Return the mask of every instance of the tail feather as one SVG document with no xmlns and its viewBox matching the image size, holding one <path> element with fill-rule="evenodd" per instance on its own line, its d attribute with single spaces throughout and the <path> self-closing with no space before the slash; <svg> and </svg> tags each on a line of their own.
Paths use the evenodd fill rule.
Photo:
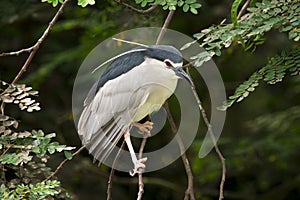
<svg viewBox="0 0 300 200">
<path fill-rule="evenodd" d="M 92 154 L 94 158 L 94 161 L 98 160 L 99 164 L 104 162 L 107 157 L 109 156 L 113 149 L 115 147 L 122 136 L 127 127 L 123 126 L 121 126 L 118 123 L 119 120 L 110 120 L 108 124 L 107 124 L 101 129 L 94 133 L 93 136 L 90 141 L 86 146 L 90 154 Z"/>
</svg>

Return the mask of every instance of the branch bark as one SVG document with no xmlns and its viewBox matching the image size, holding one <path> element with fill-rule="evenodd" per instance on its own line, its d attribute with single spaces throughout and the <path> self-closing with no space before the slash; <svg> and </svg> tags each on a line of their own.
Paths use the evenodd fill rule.
<svg viewBox="0 0 300 200">
<path fill-rule="evenodd" d="M 4 52 L 0 54 L 0 57 L 7 56 L 12 56 L 16 55 L 17 56 L 22 53 L 27 52 L 31 52 L 33 48 L 33 46 L 31 47 L 22 49 L 18 51 L 12 52 Z"/>
<path fill-rule="evenodd" d="M 114 174 L 115 169 L 114 168 L 117 162 L 117 160 L 120 154 L 122 149 L 123 149 L 125 144 L 125 140 L 123 140 L 122 144 L 113 162 L 112 166 L 108 179 L 107 195 L 107 200 L 111 200 L 112 199 L 111 194 L 112 186 L 112 182 Z"/>
<path fill-rule="evenodd" d="M 144 192 L 144 188 L 143 177 L 141 172 L 139 172 L 138 175 L 138 181 L 139 189 L 138 193 L 137 200 L 141 200 L 142 198 L 142 196 Z M 138 157 L 140 160 L 142 157 L 143 151 L 147 140 L 147 136 L 148 138 L 147 134 L 146 134 L 141 143 Z"/>
<path fill-rule="evenodd" d="M 114 1 L 120 4 L 133 11 L 137 12 L 141 14 L 146 14 L 151 12 L 157 8 L 158 6 L 157 4 L 153 4 L 150 8 L 146 9 L 147 10 L 138 9 L 126 3 L 121 0 L 116 0 Z"/>
<path fill-rule="evenodd" d="M 250 3 L 250 0 L 247 0 L 243 6 L 242 7 L 238 14 L 237 19 L 240 19 L 244 13 Z"/>
<path fill-rule="evenodd" d="M 170 10 L 166 19 L 160 32 L 157 39 L 156 44 L 157 45 L 161 42 L 162 38 L 163 38 L 167 28 L 168 28 L 168 27 L 170 23 L 172 18 L 175 11 L 174 10 Z"/>
<path fill-rule="evenodd" d="M 66 159 L 62 161 L 53 173 L 45 179 L 44 178 L 43 182 L 47 182 L 46 181 L 51 179 L 52 178 L 58 173 L 61 168 L 62 170 L 62 168 L 67 161 L 68 161 L 70 160 L 66 158 Z M 77 151 L 72 154 L 72 157 L 74 157 L 80 153 L 85 147 L 85 145 L 83 146 L 77 150 Z"/>
<path fill-rule="evenodd" d="M 168 104 L 168 102 L 167 101 L 164 105 L 164 107 L 167 113 L 167 117 L 171 127 L 173 134 L 175 134 L 176 139 L 181 153 L 181 156 L 185 169 L 188 179 L 188 186 L 185 192 L 185 195 L 184 200 L 189 200 L 187 199 L 195 200 L 193 182 L 193 176 L 192 171 L 190 166 L 189 161 L 186 155 L 184 145 L 181 138 L 176 134 L 178 129 L 177 128 L 173 117 L 170 111 Z"/>
<path fill-rule="evenodd" d="M 226 166 L 225 159 L 222 153 L 217 144 L 214 134 L 212 130 L 212 127 L 210 123 L 206 114 L 206 112 L 202 105 L 202 103 L 199 97 L 195 88 L 194 82 L 192 80 L 192 91 L 195 97 L 200 111 L 206 125 L 208 129 L 208 131 L 212 139 L 214 146 L 216 152 L 221 162 L 222 167 L 222 171 L 221 180 L 219 188 L 219 200 L 221 200 L 224 198 L 224 194 L 223 189 L 224 191 L 224 185 L 226 177 Z M 187 72 L 190 76 L 189 70 L 187 67 Z"/>
<path fill-rule="evenodd" d="M 46 38 L 52 29 L 54 25 L 58 19 L 61 14 L 62 14 L 63 10 L 66 5 L 70 0 L 65 0 L 62 4 L 57 12 L 50 22 L 48 26 L 42 35 L 35 44 L 31 47 L 14 52 L 6 53 L 2 53 L 1 56 L 10 55 L 19 55 L 20 53 L 29 52 L 31 52 L 30 53 L 27 59 L 22 67 L 11 83 L 13 84 L 17 82 L 25 71 L 27 70 L 27 68 L 31 62 L 37 51 L 42 43 Z"/>
</svg>

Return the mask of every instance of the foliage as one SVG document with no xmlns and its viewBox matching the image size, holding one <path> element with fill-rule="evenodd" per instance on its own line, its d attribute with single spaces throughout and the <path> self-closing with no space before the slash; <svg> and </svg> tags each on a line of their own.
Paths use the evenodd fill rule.
<svg viewBox="0 0 300 200">
<path fill-rule="evenodd" d="M 184 12 L 188 12 L 189 11 L 194 14 L 198 14 L 198 13 L 197 9 L 201 7 L 201 4 L 197 3 L 197 0 L 135 0 L 136 5 L 137 4 L 140 4 L 141 7 L 145 7 L 150 4 L 155 4 L 163 6 L 162 8 L 165 10 L 176 10 L 176 7 L 182 7 Z M 88 5 L 93 5 L 95 4 L 95 0 L 78 0 L 78 5 L 84 7 L 85 7 Z M 54 7 L 58 5 L 58 3 L 63 3 L 63 0 L 41 0 L 42 2 L 46 2 L 51 3 Z"/>
<path fill-rule="evenodd" d="M 53 7 L 55 7 L 59 4 L 57 3 L 63 3 L 63 0 L 40 0 L 43 2 L 51 3 Z"/>
<path fill-rule="evenodd" d="M 86 7 L 88 5 L 93 5 L 95 4 L 95 0 L 78 0 L 78 5 L 84 7 Z M 65 1 L 63 0 L 40 0 L 43 2 L 51 3 L 53 7 L 55 7 L 59 4 L 57 3 L 62 3 Z"/>
<path fill-rule="evenodd" d="M 0 195 L 1 199 L 39 199 L 44 198 L 49 195 L 53 196 L 60 193 L 60 183 L 57 181 L 42 181 L 43 177 L 50 175 L 51 171 L 45 164 L 48 160 L 50 155 L 55 153 L 64 151 L 67 158 L 71 159 L 69 151 L 75 148 L 61 145 L 57 142 L 50 142 L 57 135 L 54 133 L 46 134 L 41 130 L 23 131 L 19 131 L 19 121 L 10 116 L 6 115 L 2 112 L 0 116 L 0 154 L 1 180 Z M 40 110 L 39 103 L 32 98 L 36 96 L 38 92 L 23 84 L 9 84 L 1 80 L 0 97 L 2 105 L 4 107 L 4 103 L 9 104 L 18 104 L 19 110 L 25 110 L 28 112 L 32 112 L 36 110 Z"/>
<path fill-rule="evenodd" d="M 295 49 L 282 51 L 281 55 L 273 56 L 275 57 L 270 58 L 268 64 L 256 72 L 251 75 L 248 80 L 241 84 L 235 91 L 234 95 L 230 96 L 228 100 L 224 104 L 224 105 L 220 107 L 221 110 L 225 110 L 229 107 L 235 102 L 239 102 L 246 98 L 250 93 L 254 91 L 257 86 L 259 85 L 259 81 L 263 80 L 269 84 L 275 84 L 283 80 L 283 79 L 288 71 L 292 76 L 296 75 L 300 75 L 300 49 L 296 48 Z"/>
<path fill-rule="evenodd" d="M 182 8 L 184 12 L 188 12 L 189 10 L 194 14 L 198 14 L 198 13 L 197 9 L 201 7 L 201 4 L 197 3 L 197 0 L 135 0 L 136 4 L 140 4 L 142 8 L 150 4 L 155 4 L 163 6 L 164 11 L 165 10 L 169 9 L 170 10 L 176 10 L 177 7 L 182 7 Z"/>
<path fill-rule="evenodd" d="M 273 1 L 264 0 L 261 2 L 257 2 L 254 7 L 248 8 L 248 13 L 242 16 L 240 20 L 237 20 L 237 10 L 242 1 L 237 0 L 233 3 L 231 12 L 233 23 L 227 24 L 221 24 L 209 27 L 194 35 L 194 38 L 198 39 L 183 46 L 182 50 L 188 47 L 201 39 L 202 41 L 201 45 L 206 51 L 202 52 L 190 58 L 194 60 L 196 68 L 200 66 L 205 62 L 209 60 L 215 55 L 220 56 L 221 54 L 221 49 L 226 48 L 236 43 L 241 45 L 246 51 L 250 50 L 255 51 L 257 45 L 263 44 L 265 40 L 264 35 L 267 32 L 271 31 L 272 28 L 280 31 L 288 33 L 288 38 L 296 42 L 300 41 L 300 10 L 299 1 L 283 0 L 271 0 Z M 224 110 L 231 106 L 235 102 L 240 102 L 249 95 L 249 93 L 254 91 L 259 84 L 259 80 L 263 80 L 270 84 L 274 84 L 281 81 L 286 74 L 287 69 L 293 75 L 299 74 L 300 54 L 300 49 L 296 48 L 297 49 L 282 51 L 281 55 L 270 58 L 268 64 L 256 72 L 246 81 L 237 88 L 234 95 L 230 96 L 229 98 L 220 109 Z"/>
<path fill-rule="evenodd" d="M 208 28 L 203 30 L 199 33 L 193 34 L 196 40 L 183 46 L 182 49 L 183 50 L 201 39 L 201 45 L 208 53 L 200 53 L 190 59 L 195 60 L 195 66 L 199 67 L 205 62 L 209 60 L 215 55 L 220 56 L 221 54 L 221 49 L 226 48 L 236 43 L 242 45 L 245 50 L 250 50 L 254 51 L 256 46 L 264 43 L 264 39 L 263 35 L 268 32 L 273 28 L 278 30 L 281 32 L 287 32 L 290 40 L 299 41 L 300 39 L 300 9 L 298 1 L 284 0 L 271 0 L 273 1 L 264 0 L 261 2 L 257 2 L 254 7 L 248 8 L 248 13 L 243 16 L 240 20 L 227 24 L 222 23 L 218 25 L 214 25 Z"/>
<path fill-rule="evenodd" d="M 11 103 L 18 104 L 20 109 L 22 110 L 26 109 L 28 111 L 26 112 L 31 112 L 35 110 L 37 111 L 40 110 L 39 103 L 35 103 L 35 100 L 31 99 L 32 98 L 28 96 L 34 96 L 38 94 L 38 91 L 32 90 L 32 87 L 26 87 L 26 85 L 24 84 L 10 85 L 0 80 L 0 84 L 2 84 L 4 86 L 8 86 L 3 92 L 1 96 L 1 101 L 5 103 Z"/>
<path fill-rule="evenodd" d="M 3 200 L 9 200 L 26 199 L 35 200 L 44 199 L 48 196 L 53 196 L 58 194 L 59 192 L 55 189 L 60 186 L 60 182 L 55 180 L 51 181 L 52 180 L 47 180 L 49 181 L 38 183 L 34 184 L 36 185 L 30 184 L 26 185 L 22 184 L 18 185 L 15 190 L 11 190 L 8 188 L 3 184 L 0 186 L 0 198 Z"/>
</svg>

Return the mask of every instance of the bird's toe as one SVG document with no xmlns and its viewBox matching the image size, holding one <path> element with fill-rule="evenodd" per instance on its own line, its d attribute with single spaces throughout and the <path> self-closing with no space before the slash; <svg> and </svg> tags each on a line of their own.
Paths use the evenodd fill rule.
<svg viewBox="0 0 300 200">
<path fill-rule="evenodd" d="M 142 158 L 138 160 L 134 163 L 134 168 L 131 172 L 130 170 L 130 175 L 133 176 L 138 173 L 142 173 L 146 167 L 146 165 L 144 164 L 147 160 L 146 156 L 145 158 Z"/>
</svg>

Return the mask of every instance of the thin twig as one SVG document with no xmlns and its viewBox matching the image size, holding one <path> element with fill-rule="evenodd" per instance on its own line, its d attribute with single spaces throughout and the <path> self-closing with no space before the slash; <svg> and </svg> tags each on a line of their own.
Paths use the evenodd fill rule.
<svg viewBox="0 0 300 200">
<path fill-rule="evenodd" d="M 250 0 L 247 0 L 243 6 L 242 7 L 238 14 L 237 19 L 240 19 L 244 13 L 250 2 Z"/>
<path fill-rule="evenodd" d="M 68 161 L 70 160 L 66 158 L 66 159 L 61 162 L 53 173 L 45 179 L 42 181 L 44 182 L 50 179 L 55 176 L 64 165 L 67 161 Z M 72 154 L 72 157 L 74 157 L 82 151 L 85 147 L 85 145 L 82 146 L 82 147 L 77 150 L 77 151 Z"/>
<path fill-rule="evenodd" d="M 136 8 L 126 3 L 121 0 L 115 0 L 116 2 L 128 8 L 133 11 L 137 12 L 141 14 L 146 14 L 151 12 L 157 8 L 158 6 L 158 4 L 154 4 L 149 8 L 145 10 L 139 9 Z"/>
<path fill-rule="evenodd" d="M 186 154 L 185 151 L 184 145 L 181 138 L 176 134 L 177 132 L 178 128 L 177 130 L 176 124 L 170 111 L 168 104 L 168 102 L 165 102 L 164 107 L 166 111 L 168 120 L 170 124 L 172 131 L 172 132 L 177 135 L 175 136 L 181 153 L 181 157 L 187 174 L 188 180 L 188 186 L 186 190 L 184 200 L 189 200 L 187 199 L 195 200 L 193 185 L 193 176 L 191 168 Z"/>
<path fill-rule="evenodd" d="M 175 11 L 174 10 L 170 10 L 161 30 L 156 41 L 156 45 L 158 45 L 161 41 L 164 36 L 165 33 L 167 28 L 168 28 L 168 27 L 170 23 L 172 18 Z"/>
<path fill-rule="evenodd" d="M 138 193 L 137 200 L 141 200 L 142 198 L 142 196 L 144 192 L 144 186 L 142 172 L 138 172 L 138 181 L 139 189 Z M 147 139 L 148 135 L 147 137 L 147 134 L 146 134 L 142 141 L 140 146 L 138 158 L 141 159 L 142 159 L 142 156 L 143 152 Z"/>
<path fill-rule="evenodd" d="M 42 43 L 48 35 L 51 30 L 58 19 L 58 17 L 62 14 L 63 10 L 66 5 L 70 0 L 65 0 L 62 4 L 57 12 L 50 22 L 48 26 L 42 35 L 38 40 L 36 43 L 36 44 L 29 48 L 20 50 L 20 51 L 10 53 L 13 55 L 18 55 L 19 53 L 26 52 L 30 52 L 30 53 L 27 59 L 22 67 L 12 82 L 12 84 L 16 83 L 27 69 L 27 68 L 31 62 L 36 52 L 39 48 Z"/>
<path fill-rule="evenodd" d="M 12 52 L 4 52 L 0 54 L 0 57 L 7 56 L 12 56 L 16 55 L 17 56 L 22 53 L 26 52 L 30 53 L 32 51 L 33 47 L 34 46 L 31 47 L 22 49 L 18 51 Z"/>
<path fill-rule="evenodd" d="M 203 109 L 202 103 L 198 95 L 194 84 L 192 80 L 192 91 L 195 97 L 200 111 L 206 125 L 208 129 L 208 131 L 212 139 L 214 146 L 216 152 L 221 162 L 222 168 L 222 173 L 220 185 L 219 190 L 219 200 L 222 200 L 224 197 L 224 185 L 226 177 L 226 168 L 225 159 L 221 152 L 221 151 L 218 146 L 213 132 L 212 129 L 212 127 L 209 121 L 204 108 Z M 189 69 L 189 68 L 187 68 L 187 72 L 190 76 Z"/>
<path fill-rule="evenodd" d="M 107 195 L 107 200 L 111 200 L 112 199 L 111 195 L 112 185 L 113 175 L 114 177 L 115 166 L 117 162 L 117 160 L 120 154 L 122 149 L 123 149 L 125 144 L 125 140 L 124 139 L 119 150 L 115 158 L 114 159 L 111 169 L 108 179 Z"/>
</svg>

